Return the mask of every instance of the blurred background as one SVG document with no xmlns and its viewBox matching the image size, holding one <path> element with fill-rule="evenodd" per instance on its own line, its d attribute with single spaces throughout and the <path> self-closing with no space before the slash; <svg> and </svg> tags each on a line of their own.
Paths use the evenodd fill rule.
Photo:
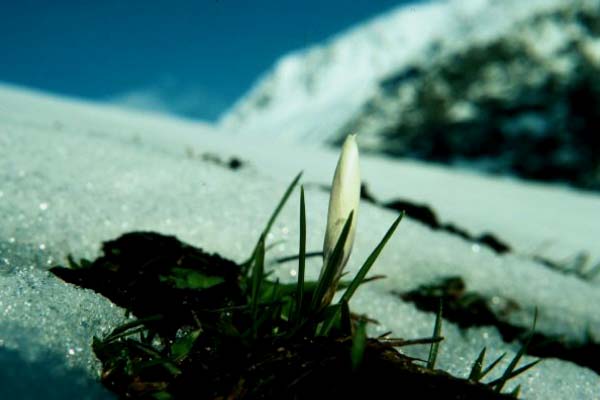
<svg viewBox="0 0 600 400">
<path fill-rule="evenodd" d="M 449 0 L 432 1 L 368 0 L 340 1 L 209 0 L 201 1 L 35 1 L 5 2 L 1 7 L 0 42 L 0 82 L 93 101 L 211 122 L 218 131 L 241 135 L 264 135 L 322 145 L 338 145 L 348 132 L 357 132 L 364 152 L 416 159 L 473 171 L 598 191 L 600 182 L 600 0 Z"/>
<path fill-rule="evenodd" d="M 326 1 L 312 0 L 210 0 L 94 1 L 60 0 L 54 1 L 25 0 L 3 2 L 0 8 L 0 80 L 6 82 L 70 96 L 114 103 L 213 121 L 245 93 L 258 78 L 267 71 L 282 54 L 323 41 L 338 32 L 408 1 L 396 0 L 330 0 Z"/>
</svg>

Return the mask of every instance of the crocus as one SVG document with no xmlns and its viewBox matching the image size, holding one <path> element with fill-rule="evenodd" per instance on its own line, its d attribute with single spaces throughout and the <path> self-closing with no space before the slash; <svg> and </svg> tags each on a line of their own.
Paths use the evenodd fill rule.
<svg viewBox="0 0 600 400">
<path fill-rule="evenodd" d="M 328 265 L 327 264 L 345 224 L 351 212 L 353 213 L 350 230 L 344 248 L 340 263 L 336 268 L 336 274 L 333 282 L 335 287 L 344 267 L 348 260 L 353 245 L 356 228 L 357 212 L 360 199 L 360 189 L 361 185 L 359 165 L 359 154 L 355 134 L 351 134 L 346 138 L 335 170 L 329 203 L 327 223 L 323 249 L 324 265 Z"/>
</svg>

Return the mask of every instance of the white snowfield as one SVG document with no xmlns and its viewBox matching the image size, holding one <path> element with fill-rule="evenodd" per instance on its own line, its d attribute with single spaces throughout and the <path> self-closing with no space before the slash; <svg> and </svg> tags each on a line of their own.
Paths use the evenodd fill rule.
<svg viewBox="0 0 600 400">
<path fill-rule="evenodd" d="M 93 334 L 101 336 L 124 320 L 123 311 L 98 295 L 62 282 L 45 271 L 48 266 L 64 263 L 68 253 L 77 258 L 98 256 L 100 243 L 132 230 L 149 230 L 175 235 L 184 241 L 240 262 L 248 256 L 272 209 L 295 174 L 303 169 L 307 194 L 308 250 L 321 250 L 327 211 L 327 193 L 313 184 L 329 184 L 338 154 L 334 151 L 280 143 L 271 138 L 236 137 L 198 123 L 126 111 L 64 99 L 0 85 L 0 368 L 0 398 L 111 398 L 95 381 L 100 369 L 90 347 Z M 512 323 L 530 327 L 534 307 L 539 307 L 539 331 L 580 340 L 586 332 L 600 339 L 600 285 L 556 272 L 526 257 L 533 252 L 561 258 L 583 250 L 600 258 L 594 239 L 600 237 L 600 196 L 563 188 L 529 184 L 445 170 L 421 164 L 365 157 L 361 161 L 362 175 L 374 194 L 382 199 L 399 198 L 430 203 L 443 221 L 451 221 L 475 233 L 489 231 L 509 242 L 516 252 L 501 256 L 447 233 L 433 230 L 408 218 L 403 221 L 371 273 L 388 277 L 360 288 L 351 307 L 380 321 L 372 333 L 392 330 L 395 337 L 414 338 L 432 335 L 434 316 L 398 299 L 390 292 L 407 290 L 441 277 L 461 275 L 468 289 L 500 302 L 510 298 L 522 307 L 510 315 Z M 524 399 L 595 399 L 600 391 L 600 378 L 596 373 L 566 361 L 548 359 L 508 385 L 507 390 L 521 383 Z M 438 367 L 464 377 L 483 346 L 487 346 L 490 360 L 507 350 L 511 356 L 519 345 L 503 342 L 494 327 L 463 330 L 446 321 Z M 356 239 L 348 269 L 355 272 L 394 220 L 396 213 L 362 202 Z M 267 255 L 272 258 L 297 252 L 298 240 L 298 192 L 294 194 L 268 238 L 269 243 L 281 242 Z M 241 169 L 233 170 L 202 159 L 202 153 L 211 153 L 226 160 L 235 155 L 245 162 Z M 280 276 L 293 280 L 295 264 L 291 263 L 281 268 Z M 319 261 L 312 258 L 308 274 L 314 278 L 318 275 Z M 424 357 L 427 347 L 410 349 L 413 355 Z"/>
<path fill-rule="evenodd" d="M 228 130 L 251 136 L 274 136 L 290 142 L 322 142 L 338 138 L 346 132 L 341 132 L 377 92 L 379 82 L 412 66 L 427 66 L 431 60 L 459 51 L 466 47 L 488 42 L 509 33 L 521 22 L 537 14 L 554 11 L 569 12 L 579 7 L 598 9 L 600 0 L 438 0 L 403 6 L 365 22 L 322 43 L 283 56 L 264 77 L 221 118 L 220 125 Z M 531 43 L 536 52 L 551 51 L 556 39 L 563 40 L 558 21 L 554 34 Z"/>
</svg>

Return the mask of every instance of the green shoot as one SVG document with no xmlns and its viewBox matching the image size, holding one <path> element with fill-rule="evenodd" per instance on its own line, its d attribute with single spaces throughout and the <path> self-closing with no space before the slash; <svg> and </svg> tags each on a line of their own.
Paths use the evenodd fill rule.
<svg viewBox="0 0 600 400">
<path fill-rule="evenodd" d="M 480 382 L 489 372 L 491 372 L 506 355 L 506 352 L 501 355 L 488 366 L 483 370 L 483 364 L 485 360 L 486 348 L 484 347 L 475 361 L 473 365 L 468 379 L 476 382 Z"/>
<path fill-rule="evenodd" d="M 337 325 L 338 326 L 342 324 L 340 313 L 341 315 L 342 305 L 343 303 L 337 303 L 339 304 L 332 305 L 324 309 L 323 314 L 323 322 L 318 326 L 317 333 L 318 336 L 328 336 L 333 328 Z"/>
<path fill-rule="evenodd" d="M 326 306 L 328 305 L 327 297 L 330 292 L 331 294 L 336 284 L 335 280 L 338 273 L 337 269 L 343 257 L 343 250 L 349 233 L 353 218 L 353 212 L 351 212 L 348 217 L 337 241 L 331 256 L 322 271 L 312 298 L 310 310 L 315 314 L 316 314 Z"/>
<path fill-rule="evenodd" d="M 483 379 L 487 374 L 493 370 L 507 354 L 508 353 L 503 353 L 495 360 L 485 369 L 483 371 L 479 376 L 479 380 Z"/>
<path fill-rule="evenodd" d="M 301 177 L 303 172 L 300 172 L 294 179 L 291 183 L 287 188 L 284 194 L 271 215 L 268 221 L 266 226 L 262 232 L 261 237 L 266 237 L 275 221 Z M 242 264 L 243 271 L 247 272 L 258 250 L 260 240 L 257 242 L 249 259 Z"/>
<path fill-rule="evenodd" d="M 366 321 L 362 317 L 359 321 L 352 339 L 351 358 L 352 370 L 355 371 L 359 368 L 363 360 L 367 342 L 366 325 Z"/>
<path fill-rule="evenodd" d="M 292 261 L 299 259 L 299 254 L 293 254 L 295 255 L 286 256 L 275 259 L 274 262 L 278 264 L 282 264 L 287 262 Z M 306 252 L 305 255 L 305 259 L 309 258 L 318 257 L 322 257 L 324 252 L 320 251 L 314 251 L 312 252 Z"/>
<path fill-rule="evenodd" d="M 201 331 L 200 328 L 189 333 L 183 337 L 175 341 L 171 346 L 171 355 L 174 361 L 178 362 L 184 359 L 189 353 L 193 347 L 194 344 L 200 335 Z"/>
<path fill-rule="evenodd" d="M 369 256 L 342 296 L 340 302 L 349 302 L 358 287 L 365 279 L 368 272 L 393 234 L 404 215 L 402 212 L 393 223 L 377 246 Z"/>
<path fill-rule="evenodd" d="M 145 345 L 141 343 L 132 340 L 128 342 L 134 347 L 151 357 L 151 362 L 161 365 L 173 375 L 180 375 L 182 371 L 170 360 L 162 357 L 161 353 L 149 345 Z"/>
<path fill-rule="evenodd" d="M 427 367 L 428 369 L 433 370 L 436 362 L 439 349 L 439 342 L 433 342 L 430 347 L 429 358 L 428 356 Z M 436 317 L 432 338 L 437 338 L 441 337 L 442 321 L 442 301 L 440 298 L 439 308 Z"/>
<path fill-rule="evenodd" d="M 139 332 L 139 328 L 147 329 L 147 324 L 153 322 L 158 321 L 163 318 L 159 314 L 154 316 L 148 317 L 134 320 L 116 328 L 102 341 L 105 343 L 107 343 Z"/>
<path fill-rule="evenodd" d="M 368 272 L 393 234 L 396 228 L 400 222 L 404 214 L 405 213 L 401 213 L 388 230 L 382 239 L 361 267 L 358 273 L 347 287 L 338 304 L 346 304 L 346 306 L 358 287 L 363 283 L 367 281 L 366 276 Z M 342 308 L 336 308 L 335 311 L 328 320 L 325 321 L 323 332 L 327 333 L 333 326 L 338 317 L 337 313 Z"/>
<path fill-rule="evenodd" d="M 258 302 L 260 294 L 261 285 L 264 278 L 264 265 L 265 243 L 265 236 L 262 234 L 258 242 L 257 249 L 255 253 L 255 257 L 252 263 L 251 292 L 250 302 L 251 304 L 251 312 L 253 320 L 256 320 L 258 309 Z"/>
<path fill-rule="evenodd" d="M 509 395 L 516 399 L 518 399 L 519 395 L 520 395 L 521 385 L 517 385 L 510 393 Z"/>
<path fill-rule="evenodd" d="M 349 304 L 346 302 L 340 302 L 341 310 L 341 317 L 340 326 L 341 332 L 345 335 L 351 335 L 352 331 L 352 324 L 351 313 L 349 308 Z"/>
<path fill-rule="evenodd" d="M 492 387 L 498 392 L 500 392 L 508 380 L 513 378 L 529 369 L 541 361 L 542 360 L 537 360 L 526 365 L 525 366 L 515 370 L 516 367 L 532 340 L 537 322 L 538 311 L 536 307 L 534 314 L 533 326 L 528 337 L 507 367 L 502 376 L 489 384 Z"/>
<path fill-rule="evenodd" d="M 300 208 L 300 239 L 299 248 L 298 281 L 296 289 L 295 304 L 296 302 L 295 319 L 296 326 L 300 324 L 304 299 L 304 294 L 305 290 L 304 283 L 305 272 L 306 254 L 306 217 L 305 206 L 304 187 L 301 185 Z"/>
<path fill-rule="evenodd" d="M 471 368 L 471 371 L 468 378 L 469 380 L 478 381 L 481 379 L 481 375 L 484 359 L 485 359 L 486 347 L 484 347 L 477 358 L 473 364 Z"/>
</svg>

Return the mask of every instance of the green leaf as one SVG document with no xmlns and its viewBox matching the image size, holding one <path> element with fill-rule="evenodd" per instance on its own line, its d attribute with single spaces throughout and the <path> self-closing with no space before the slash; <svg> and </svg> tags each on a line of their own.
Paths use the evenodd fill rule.
<svg viewBox="0 0 600 400">
<path fill-rule="evenodd" d="M 270 297 L 268 301 L 268 304 L 272 306 L 272 308 L 276 310 L 279 308 L 279 312 L 275 312 L 273 316 L 274 320 L 279 318 L 280 316 L 280 308 L 282 303 L 280 300 L 280 286 L 279 279 L 277 279 L 272 286 L 272 288 L 270 291 Z"/>
<path fill-rule="evenodd" d="M 114 329 L 102 342 L 107 343 L 122 337 L 139 332 L 139 331 L 147 329 L 145 325 L 149 322 L 159 321 L 163 317 L 160 315 L 157 315 L 148 317 L 135 320 L 124 324 Z"/>
<path fill-rule="evenodd" d="M 255 258 L 252 263 L 251 294 L 250 299 L 252 319 L 256 320 L 258 308 L 258 303 L 260 295 L 260 290 L 264 277 L 264 265 L 265 243 L 265 236 L 261 235 L 258 243 L 257 250 L 255 254 Z"/>
<path fill-rule="evenodd" d="M 323 315 L 323 322 L 319 326 L 317 333 L 318 336 L 328 336 L 331 331 L 334 327 L 341 327 L 340 313 L 342 309 L 342 302 L 337 304 L 331 305 L 325 308 L 322 313 Z"/>
<path fill-rule="evenodd" d="M 486 348 L 484 347 L 475 361 L 472 366 L 471 371 L 469 375 L 469 380 L 478 381 L 480 380 L 482 368 L 483 368 L 483 363 L 485 358 Z"/>
<path fill-rule="evenodd" d="M 517 399 L 518 399 L 519 395 L 520 395 L 521 385 L 517 385 L 510 393 L 509 395 L 514 398 Z"/>
<path fill-rule="evenodd" d="M 160 280 L 172 284 L 175 288 L 184 289 L 193 289 L 200 290 L 209 288 L 222 283 L 226 280 L 220 276 L 212 276 L 203 274 L 199 271 L 183 268 L 172 268 L 171 271 L 172 275 L 168 276 L 160 276 Z"/>
<path fill-rule="evenodd" d="M 508 353 L 503 353 L 494 361 L 487 367 L 483 370 L 479 376 L 479 380 L 483 379 L 488 373 L 492 371 L 507 354 Z"/>
<path fill-rule="evenodd" d="M 494 381 L 489 383 L 497 392 L 501 392 L 502 389 L 508 380 L 509 380 L 537 364 L 540 360 L 531 363 L 524 367 L 520 368 L 515 371 L 515 369 L 523 355 L 525 354 L 526 350 L 530 344 L 534 334 L 537 322 L 538 311 L 536 307 L 534 314 L 534 318 L 532 328 L 529 335 L 527 339 L 516 354 L 507 367 L 502 376 L 498 379 Z"/>
<path fill-rule="evenodd" d="M 352 334 L 352 319 L 350 310 L 347 302 L 340 303 L 341 307 L 340 323 L 341 335 L 348 336 Z"/>
<path fill-rule="evenodd" d="M 174 397 L 171 394 L 166 391 L 159 391 L 161 392 L 152 393 L 151 395 L 153 399 L 158 400 L 170 400 Z"/>
<path fill-rule="evenodd" d="M 293 254 L 295 255 L 286 256 L 278 258 L 273 261 L 278 264 L 282 264 L 291 261 L 298 260 L 300 256 L 299 254 Z M 306 252 L 305 254 L 305 258 L 320 257 L 322 257 L 324 253 L 321 251 L 315 251 L 311 252 Z"/>
<path fill-rule="evenodd" d="M 377 246 L 368 257 L 364 264 L 363 264 L 345 292 L 342 296 L 341 301 L 349 302 L 358 287 L 365 278 L 368 272 L 393 234 L 404 215 L 402 212 L 393 223 Z"/>
<path fill-rule="evenodd" d="M 359 368 L 363 360 L 367 342 L 366 327 L 366 321 L 363 319 L 359 319 L 356 330 L 352 338 L 351 358 L 352 370 L 355 371 Z"/>
<path fill-rule="evenodd" d="M 333 328 L 336 328 L 334 335 L 350 336 L 352 333 L 352 322 L 348 302 L 341 302 L 334 305 L 331 305 L 324 310 L 323 322 L 320 326 L 318 333 L 321 336 L 328 336 L 331 332 Z"/>
<path fill-rule="evenodd" d="M 261 237 L 266 238 L 272 227 L 277 217 L 300 179 L 302 175 L 301 171 L 294 179 L 288 187 L 270 217 L 265 228 L 263 229 Z M 250 265 L 255 258 L 258 247 L 261 239 L 257 242 L 250 257 L 247 261 L 242 264 L 242 270 L 246 273 L 250 266 Z"/>
<path fill-rule="evenodd" d="M 202 330 L 198 329 L 188 333 L 188 334 L 177 340 L 171 345 L 171 355 L 174 359 L 174 361 L 179 361 L 186 357 L 192 349 L 194 344 L 200 335 L 201 331 Z"/>
<path fill-rule="evenodd" d="M 427 364 L 427 368 L 434 370 L 436 361 L 439 349 L 439 342 L 435 342 L 431 344 L 430 351 Z M 442 300 L 440 300 L 438 311 L 435 322 L 433 334 L 432 338 L 437 338 L 441 336 L 442 322 Z"/>
<path fill-rule="evenodd" d="M 320 310 L 327 306 L 325 297 L 329 292 L 334 284 L 335 277 L 337 273 L 337 269 L 342 259 L 344 246 L 349 234 L 354 212 L 352 211 L 347 218 L 331 256 L 322 271 L 312 298 L 310 310 L 314 315 L 318 314 Z"/>
<path fill-rule="evenodd" d="M 290 185 L 289 185 L 277 206 L 271 216 L 263 232 L 263 236 L 266 237 L 280 212 L 287 201 L 293 190 L 302 176 L 302 172 L 300 172 L 294 179 Z"/>
<path fill-rule="evenodd" d="M 523 373 L 536 365 L 542 361 L 541 359 L 538 359 L 534 361 L 513 371 L 509 376 L 508 379 L 511 379 Z"/>
<path fill-rule="evenodd" d="M 175 376 L 180 375 L 182 371 L 170 360 L 162 357 L 161 353 L 149 345 L 145 345 L 141 343 L 134 341 L 128 341 L 132 346 L 152 357 L 150 361 L 156 364 L 164 367 L 170 373 Z M 140 367 L 144 367 L 141 364 Z"/>
<path fill-rule="evenodd" d="M 306 246 L 306 219 L 305 204 L 304 187 L 301 185 L 300 208 L 300 231 L 299 254 L 298 281 L 296 289 L 295 304 L 296 304 L 295 317 L 295 325 L 297 326 L 301 323 L 302 317 L 302 309 L 304 300 L 305 284 L 305 280 Z"/>
</svg>

